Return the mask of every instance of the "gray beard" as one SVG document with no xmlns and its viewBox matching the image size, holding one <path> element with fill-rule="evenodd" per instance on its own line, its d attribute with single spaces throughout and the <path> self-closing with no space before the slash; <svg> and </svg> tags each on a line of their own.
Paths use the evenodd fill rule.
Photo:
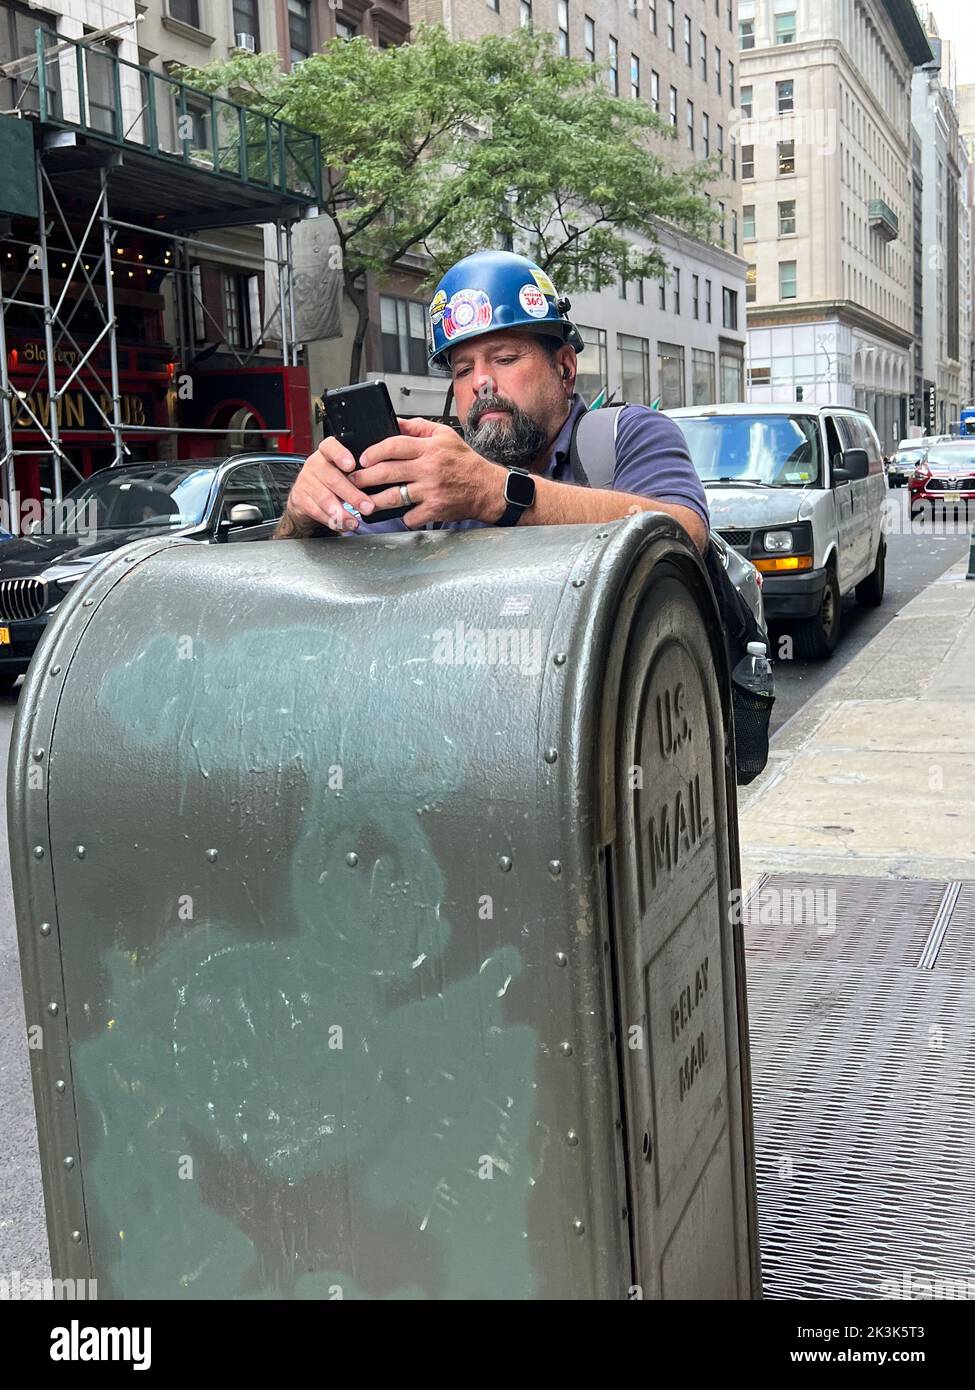
<svg viewBox="0 0 975 1390">
<path fill-rule="evenodd" d="M 464 430 L 465 441 L 477 453 L 489 461 L 508 467 L 529 468 L 548 443 L 547 435 L 535 420 L 510 401 L 496 397 L 477 401 L 470 410 Z M 492 408 L 503 408 L 511 412 L 507 420 L 489 420 L 480 424 L 482 416 Z"/>
</svg>

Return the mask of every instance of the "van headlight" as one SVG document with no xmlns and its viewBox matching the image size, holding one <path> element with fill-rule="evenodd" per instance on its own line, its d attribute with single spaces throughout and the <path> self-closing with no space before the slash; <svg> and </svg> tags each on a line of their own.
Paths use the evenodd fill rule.
<svg viewBox="0 0 975 1390">
<path fill-rule="evenodd" d="M 766 532 L 763 537 L 763 548 L 770 553 L 778 553 L 791 552 L 794 548 L 794 536 L 792 531 L 781 530 Z"/>
</svg>

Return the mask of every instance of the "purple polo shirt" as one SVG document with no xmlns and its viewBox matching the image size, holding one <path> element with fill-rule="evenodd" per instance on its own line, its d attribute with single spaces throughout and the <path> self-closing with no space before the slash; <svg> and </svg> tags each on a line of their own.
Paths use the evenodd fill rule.
<svg viewBox="0 0 975 1390">
<path fill-rule="evenodd" d="M 630 404 L 623 408 L 618 421 L 615 473 L 612 486 L 614 490 L 687 506 L 696 512 L 707 525 L 709 520 L 705 491 L 691 460 L 683 434 L 675 422 L 668 417 L 644 405 Z M 586 411 L 586 403 L 575 394 L 570 412 L 554 442 L 548 462 L 540 476 L 565 484 L 574 484 L 569 456 L 569 445 L 575 420 Z M 364 516 L 355 532 L 342 533 L 346 538 L 359 534 L 408 531 L 402 518 L 370 523 Z M 443 522 L 437 529 L 448 530 L 470 529 L 491 524 L 476 520 Z"/>
</svg>

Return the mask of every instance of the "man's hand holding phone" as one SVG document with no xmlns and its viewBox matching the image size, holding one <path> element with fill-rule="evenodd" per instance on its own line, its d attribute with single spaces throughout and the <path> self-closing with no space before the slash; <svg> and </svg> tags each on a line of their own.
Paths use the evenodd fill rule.
<svg viewBox="0 0 975 1390">
<path fill-rule="evenodd" d="M 403 520 L 409 529 L 422 528 L 427 522 L 474 519 L 494 521 L 503 514 L 506 470 L 478 456 L 451 427 L 419 418 L 397 419 L 401 433 L 375 443 L 362 452 L 359 468 L 349 450 L 335 437 L 325 438 L 304 465 L 290 493 L 286 512 L 276 534 L 279 538 L 312 535 L 319 523 L 336 532 L 357 530 L 360 520 L 342 504 L 349 503 L 366 521 L 372 513 L 404 506 L 400 487 L 405 484 L 411 505 Z M 380 487 L 384 490 L 367 495 L 363 487 Z"/>
<path fill-rule="evenodd" d="M 336 437 L 326 437 L 306 460 L 291 490 L 284 516 L 276 534 L 279 538 L 311 536 L 318 525 L 324 525 L 334 531 L 354 530 L 358 525 L 358 519 L 342 505 L 348 503 L 366 518 L 376 509 L 375 501 L 351 482 L 349 476 L 356 468 L 356 459 Z"/>
<path fill-rule="evenodd" d="M 378 511 L 403 505 L 403 486 L 411 506 L 403 518 L 408 529 L 418 529 L 430 522 L 464 520 L 496 521 L 505 510 L 504 487 L 508 471 L 476 454 L 452 427 L 417 417 L 397 420 L 401 433 L 371 445 L 360 455 L 360 467 L 349 479 L 359 486 L 384 489 L 370 493 Z"/>
</svg>

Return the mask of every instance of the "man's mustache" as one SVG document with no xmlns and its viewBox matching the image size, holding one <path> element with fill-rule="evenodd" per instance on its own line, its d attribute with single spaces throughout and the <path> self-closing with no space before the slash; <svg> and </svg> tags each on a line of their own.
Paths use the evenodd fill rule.
<svg viewBox="0 0 975 1390">
<path fill-rule="evenodd" d="M 474 431 L 484 415 L 492 411 L 504 411 L 514 417 L 518 409 L 515 403 L 499 396 L 494 396 L 479 399 L 471 406 L 467 419 L 467 428 Z"/>
</svg>

